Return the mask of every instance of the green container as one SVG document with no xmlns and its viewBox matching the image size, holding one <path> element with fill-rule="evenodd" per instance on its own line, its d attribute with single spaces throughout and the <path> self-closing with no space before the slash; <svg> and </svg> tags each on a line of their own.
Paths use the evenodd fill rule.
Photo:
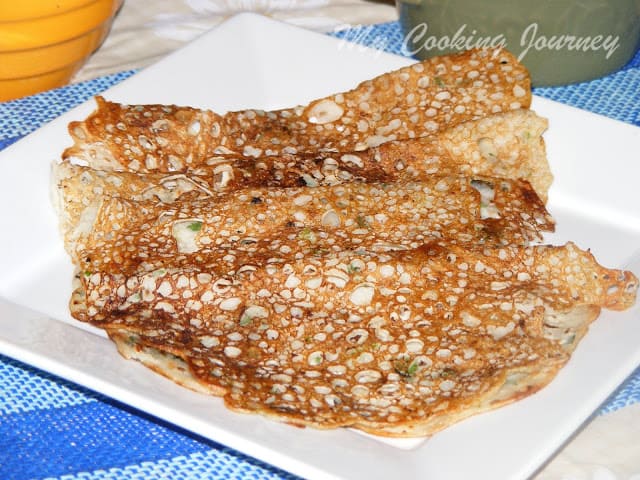
<svg viewBox="0 0 640 480">
<path fill-rule="evenodd" d="M 615 71 L 631 59 L 640 45 L 640 0 L 512 0 L 396 0 L 400 22 L 404 35 L 403 52 L 421 59 L 480 46 L 503 46 L 516 55 L 530 71 L 534 86 L 558 85 L 591 80 Z"/>
</svg>

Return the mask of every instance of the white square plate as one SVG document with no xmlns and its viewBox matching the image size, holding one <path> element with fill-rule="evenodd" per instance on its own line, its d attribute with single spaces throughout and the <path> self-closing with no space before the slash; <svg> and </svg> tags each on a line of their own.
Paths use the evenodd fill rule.
<svg viewBox="0 0 640 480">
<path fill-rule="evenodd" d="M 67 310 L 72 268 L 58 235 L 56 220 L 48 199 L 49 166 L 71 142 L 66 130 L 69 121 L 83 118 L 95 108 L 92 100 L 62 116 L 0 153 L 4 183 L 0 193 L 2 229 L 0 244 L 0 351 L 93 389 L 176 424 L 302 476 L 315 479 L 325 478 L 412 479 L 525 478 L 538 469 L 640 363 L 640 308 L 620 313 L 603 312 L 557 379 L 539 393 L 510 406 L 466 420 L 424 441 L 390 445 L 348 430 L 322 431 L 294 428 L 257 417 L 230 413 L 221 401 L 184 390 L 135 363 L 122 360 L 111 343 L 97 332 L 72 320 Z M 236 16 L 198 40 L 104 93 L 108 99 L 130 103 L 171 103 L 211 108 L 219 112 L 250 107 L 270 109 L 304 103 L 321 96 L 351 88 L 363 80 L 410 63 L 408 59 L 381 53 L 250 14 Z M 640 271 L 640 259 L 628 263 L 640 243 L 640 208 L 636 187 L 640 176 L 640 129 L 535 97 L 534 110 L 551 120 L 546 137 L 550 161 L 556 179 L 550 194 L 549 208 L 559 226 L 549 242 L 575 241 L 583 248 L 591 248 L 602 264 Z"/>
</svg>

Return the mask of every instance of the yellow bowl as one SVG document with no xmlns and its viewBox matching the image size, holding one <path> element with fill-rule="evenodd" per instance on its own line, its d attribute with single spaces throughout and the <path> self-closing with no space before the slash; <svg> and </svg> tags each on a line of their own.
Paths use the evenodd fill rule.
<svg viewBox="0 0 640 480">
<path fill-rule="evenodd" d="M 96 0 L 58 0 L 54 1 L 48 0 L 29 0 L 27 1 L 8 1 L 0 2 L 0 18 L 3 21 L 10 21 L 25 20 L 61 14 L 93 2 Z"/>
<path fill-rule="evenodd" d="M 66 84 L 74 74 L 100 45 L 109 31 L 114 16 L 124 0 L 59 0 L 53 3 L 49 0 L 33 0 L 29 2 L 10 2 L 0 7 L 0 101 L 9 100 Z"/>
</svg>

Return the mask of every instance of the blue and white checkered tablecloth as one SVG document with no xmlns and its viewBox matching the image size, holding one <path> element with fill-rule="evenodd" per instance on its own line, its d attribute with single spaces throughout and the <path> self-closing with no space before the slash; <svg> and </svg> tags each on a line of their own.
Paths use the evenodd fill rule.
<svg viewBox="0 0 640 480">
<path fill-rule="evenodd" d="M 114 480 L 187 479 L 292 479 L 296 477 L 218 444 L 157 420 L 100 395 L 4 356 L 0 355 L 0 480 L 52 479 Z M 640 126 L 640 51 L 631 62 L 618 72 L 591 82 L 563 87 L 535 89 L 538 95 Z M 130 76 L 135 71 L 126 71 L 21 99 L 0 104 L 0 150 L 83 101 Z M 401 52 L 402 36 L 397 22 L 343 30 L 333 35 L 397 54 Z M 637 370 L 597 413 L 602 415 L 640 401 L 640 370 Z"/>
</svg>

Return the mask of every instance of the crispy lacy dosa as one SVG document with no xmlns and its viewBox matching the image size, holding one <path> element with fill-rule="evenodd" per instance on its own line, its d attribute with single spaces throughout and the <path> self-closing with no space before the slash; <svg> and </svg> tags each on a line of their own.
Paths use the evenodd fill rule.
<svg viewBox="0 0 640 480">
<path fill-rule="evenodd" d="M 523 245 L 542 240 L 542 232 L 554 231 L 554 224 L 543 204 L 527 182 L 492 178 L 444 177 L 432 176 L 428 181 L 403 184 L 351 183 L 329 187 L 305 188 L 258 188 L 236 191 L 220 197 L 189 201 L 179 200 L 169 205 L 147 201 L 136 201 L 115 197 L 100 197 L 96 205 L 88 204 L 87 210 L 95 213 L 91 223 L 72 230 L 78 235 L 69 247 L 74 261 L 84 271 L 134 271 L 140 268 L 155 269 L 167 264 L 201 265 L 205 262 L 225 264 L 224 258 L 250 254 L 255 262 L 262 262 L 286 247 L 297 252 L 336 251 L 350 249 L 385 251 L 415 248 L 434 239 L 471 246 Z"/>
<path fill-rule="evenodd" d="M 154 369 L 197 390 L 223 395 L 228 407 L 241 411 L 259 413 L 296 424 L 325 428 L 349 426 L 380 435 L 399 436 L 428 435 L 460 419 L 528 395 L 548 383 L 567 360 L 571 352 L 601 308 L 621 310 L 634 303 L 638 282 L 631 273 L 599 267 L 592 255 L 569 243 L 565 246 L 511 247 L 471 250 L 448 245 L 429 244 L 410 251 L 383 253 L 347 251 L 315 257 L 296 258 L 295 252 L 280 255 L 263 265 L 249 265 L 230 274 L 190 268 L 170 268 L 131 276 L 96 273 L 81 277 L 71 306 L 75 317 L 107 330 L 125 355 L 151 365 Z"/>
<path fill-rule="evenodd" d="M 527 70 L 506 50 L 479 49 L 459 54 L 430 59 L 380 76 L 362 83 L 352 90 L 316 100 L 307 105 L 275 111 L 247 110 L 221 114 L 195 108 L 163 105 L 121 105 L 97 97 L 98 109 L 84 121 L 71 123 L 69 129 L 75 144 L 64 152 L 64 156 L 82 159 L 94 168 L 143 172 L 174 172 L 203 165 L 210 158 L 221 155 L 245 156 L 254 158 L 284 154 L 361 151 L 389 141 L 421 137 L 464 122 L 496 113 L 528 108 L 531 102 L 530 81 Z"/>
<path fill-rule="evenodd" d="M 155 173 L 140 178 L 148 184 L 157 183 L 162 178 L 185 174 L 214 191 L 221 192 L 248 187 L 263 186 L 287 187 L 296 186 L 332 185 L 353 181 L 370 181 L 403 182 L 420 180 L 431 174 L 448 175 L 483 175 L 528 180 L 545 202 L 552 179 L 546 156 L 542 135 L 547 127 L 547 121 L 529 110 L 521 109 L 465 122 L 431 135 L 403 141 L 393 141 L 362 151 L 298 155 L 286 154 L 262 157 L 258 160 L 239 156 L 216 156 L 208 158 L 204 164 L 190 165 L 179 171 L 162 175 Z M 121 172 L 129 177 L 123 183 L 137 182 L 131 172 Z"/>
</svg>

